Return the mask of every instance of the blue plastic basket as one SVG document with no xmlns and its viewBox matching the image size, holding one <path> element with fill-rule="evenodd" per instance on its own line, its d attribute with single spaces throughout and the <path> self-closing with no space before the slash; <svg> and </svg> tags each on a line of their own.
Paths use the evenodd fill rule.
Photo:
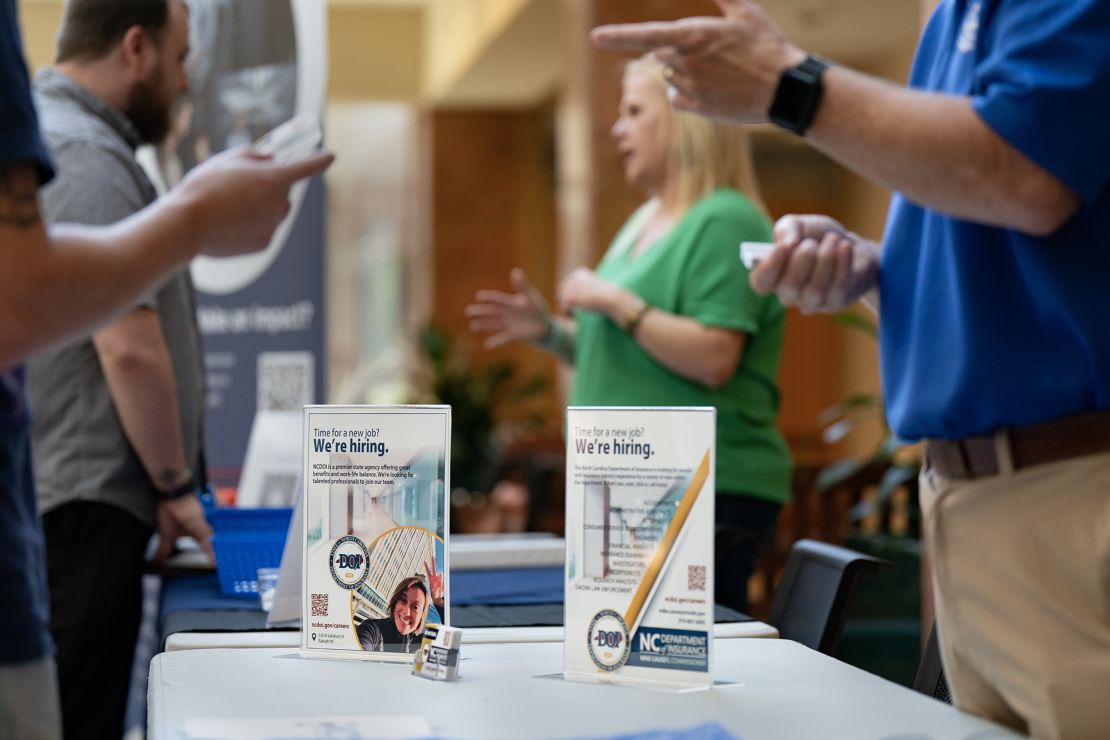
<svg viewBox="0 0 1110 740">
<path fill-rule="evenodd" d="M 207 516 L 213 528 L 212 544 L 217 562 L 217 572 L 222 594 L 250 597 L 258 595 L 257 569 L 279 566 L 292 516 L 292 508 L 242 508 L 227 507 L 208 510 Z"/>
</svg>

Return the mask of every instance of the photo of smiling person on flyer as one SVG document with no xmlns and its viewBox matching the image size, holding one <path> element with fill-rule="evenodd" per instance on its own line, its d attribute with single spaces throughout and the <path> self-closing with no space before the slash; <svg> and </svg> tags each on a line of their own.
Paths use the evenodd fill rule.
<svg viewBox="0 0 1110 740">
<path fill-rule="evenodd" d="M 443 577 L 441 572 L 436 572 L 434 561 L 430 569 L 425 562 L 426 578 L 415 575 L 404 579 L 397 584 L 388 603 L 387 616 L 379 619 L 366 619 L 356 629 L 356 634 L 364 651 L 413 653 L 419 644 L 432 604 L 442 613 L 443 603 Z"/>
</svg>

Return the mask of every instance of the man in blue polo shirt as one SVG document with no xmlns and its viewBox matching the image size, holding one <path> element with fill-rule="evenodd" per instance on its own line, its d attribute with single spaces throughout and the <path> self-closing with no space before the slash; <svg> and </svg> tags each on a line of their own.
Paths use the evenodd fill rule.
<svg viewBox="0 0 1110 740">
<path fill-rule="evenodd" d="M 21 360 L 55 342 L 88 331 L 173 274 L 199 253 L 223 257 L 264 248 L 289 208 L 288 190 L 295 181 L 320 173 L 332 162 L 331 154 L 322 153 L 297 163 L 278 165 L 243 150 L 216 156 L 197 169 L 168 197 L 121 223 L 104 228 L 68 227 L 45 230 L 38 211 L 37 190 L 53 173 L 40 138 L 18 31 L 14 0 L 0 0 L 0 185 L 0 594 L 0 738 L 57 738 L 61 734 L 48 619 L 42 536 L 36 511 L 29 436 L 29 412 Z"/>
<path fill-rule="evenodd" d="M 0 587 L 4 594 L 4 605 L 0 610 L 0 716 L 0 737 L 60 737 L 53 663 L 47 657 L 52 646 L 46 629 L 48 602 L 44 556 L 37 515 L 31 461 L 29 416 L 22 368 L 4 364 L 0 369 Z M 31 182 L 42 184 L 54 174 L 40 137 L 29 91 L 27 72 L 23 64 L 12 2 L 0 2 L 0 85 L 5 103 L 0 110 L 0 229 L 34 219 L 34 198 L 15 198 L 9 167 L 17 162 L 32 169 Z M 7 242 L 0 245 L 5 263 L 13 256 Z"/>
<path fill-rule="evenodd" d="M 1098 737 L 1110 726 L 1110 336 L 1110 3 L 1103 0 L 941 0 L 921 39 L 908 90 L 830 64 L 795 47 L 755 4 L 742 0 L 717 0 L 726 17 L 597 29 L 594 40 L 606 47 L 659 50 L 677 107 L 746 122 L 771 121 L 801 136 L 867 178 L 896 192 L 882 245 L 866 241 L 825 216 L 786 216 L 775 225 L 775 251 L 752 273 L 753 286 L 805 311 L 837 311 L 861 298 L 879 309 L 882 376 L 889 420 L 900 438 L 926 441 L 926 468 L 921 478 L 927 540 L 933 554 L 938 631 L 944 667 L 956 705 L 1040 737 Z"/>
</svg>

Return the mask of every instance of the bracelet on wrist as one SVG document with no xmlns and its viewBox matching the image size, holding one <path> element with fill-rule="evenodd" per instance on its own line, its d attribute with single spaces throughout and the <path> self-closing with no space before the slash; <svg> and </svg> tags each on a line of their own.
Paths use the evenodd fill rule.
<svg viewBox="0 0 1110 740">
<path fill-rule="evenodd" d="M 158 480 L 154 481 L 159 501 L 172 501 L 195 492 L 197 485 L 196 480 L 192 472 L 187 469 L 183 471 L 166 471 L 158 475 Z"/>
<path fill-rule="evenodd" d="M 633 336 L 644 317 L 652 308 L 650 304 L 640 299 L 639 304 L 624 317 L 623 330 L 631 336 Z"/>
<path fill-rule="evenodd" d="M 546 336 L 541 340 L 540 345 L 545 349 L 551 351 L 556 351 L 561 343 L 563 336 L 563 329 L 555 314 L 548 314 L 546 321 L 548 330 Z"/>
</svg>

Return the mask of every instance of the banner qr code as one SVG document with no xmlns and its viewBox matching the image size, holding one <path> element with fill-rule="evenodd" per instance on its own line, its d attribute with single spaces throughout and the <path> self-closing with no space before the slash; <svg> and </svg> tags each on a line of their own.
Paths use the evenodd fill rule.
<svg viewBox="0 0 1110 740">
<path fill-rule="evenodd" d="M 299 411 L 306 405 L 314 403 L 315 376 L 314 371 L 314 358 L 311 352 L 270 352 L 259 354 L 257 363 L 258 373 L 258 410 L 267 411 Z"/>
<path fill-rule="evenodd" d="M 321 594 L 313 593 L 311 596 L 311 617 L 326 617 L 328 614 L 328 594 Z"/>
</svg>

